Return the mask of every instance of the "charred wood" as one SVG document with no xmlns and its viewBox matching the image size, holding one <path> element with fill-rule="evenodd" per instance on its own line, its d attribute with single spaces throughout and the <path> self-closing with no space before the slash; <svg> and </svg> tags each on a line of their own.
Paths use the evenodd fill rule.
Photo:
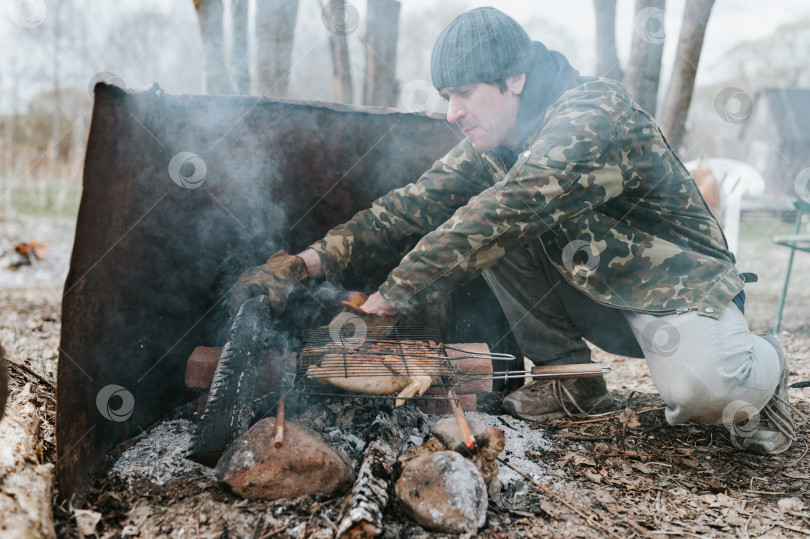
<svg viewBox="0 0 810 539">
<path fill-rule="evenodd" d="M 337 536 L 355 538 L 374 537 L 383 532 L 382 516 L 389 499 L 389 487 L 394 481 L 396 462 L 402 446 L 403 434 L 401 430 L 395 423 L 390 411 L 381 410 L 371 425 L 369 431 L 369 436 L 356 481 L 343 507 Z"/>
<path fill-rule="evenodd" d="M 258 360 L 263 348 L 262 336 L 265 328 L 269 327 L 269 300 L 265 295 L 248 300 L 243 304 L 232 323 L 230 337 L 224 348 L 211 385 L 211 389 L 207 403 L 192 440 L 189 455 L 202 463 L 212 462 L 225 450 L 227 446 L 248 429 L 252 416 L 252 402 L 258 365 Z"/>
</svg>

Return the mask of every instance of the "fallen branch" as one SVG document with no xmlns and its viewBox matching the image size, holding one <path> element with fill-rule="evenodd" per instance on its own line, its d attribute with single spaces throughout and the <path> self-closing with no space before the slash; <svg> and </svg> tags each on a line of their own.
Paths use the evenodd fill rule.
<svg viewBox="0 0 810 539">
<path fill-rule="evenodd" d="M 382 515 L 388 500 L 388 488 L 394 477 L 395 465 L 402 445 L 403 433 L 394 422 L 390 411 L 381 410 L 369 428 L 369 437 L 357 478 L 342 509 L 337 537 L 372 538 L 382 533 Z"/>
<path fill-rule="evenodd" d="M 54 383 L 31 369 L 25 365 L 13 361 L 7 357 L 7 361 L 9 368 L 25 378 L 30 382 L 40 383 L 48 386 L 52 390 L 56 389 Z"/>
<path fill-rule="evenodd" d="M 618 410 L 610 413 L 606 416 L 593 419 L 584 420 L 571 422 L 572 421 L 560 420 L 559 419 L 560 423 L 564 423 L 567 425 L 573 425 L 593 423 L 607 421 L 620 415 L 624 410 Z M 659 406 L 657 407 L 653 407 L 642 409 L 632 411 L 639 414 L 666 409 L 666 406 Z"/>
</svg>

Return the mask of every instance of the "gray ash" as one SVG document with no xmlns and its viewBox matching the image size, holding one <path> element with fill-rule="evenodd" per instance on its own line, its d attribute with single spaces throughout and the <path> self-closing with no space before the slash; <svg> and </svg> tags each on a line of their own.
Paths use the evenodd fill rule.
<svg viewBox="0 0 810 539">
<path fill-rule="evenodd" d="M 113 478 L 118 478 L 130 484 L 137 480 L 147 480 L 160 486 L 171 480 L 181 478 L 199 478 L 215 481 L 214 470 L 190 460 L 185 457 L 190 440 L 193 423 L 185 419 L 174 419 L 160 424 L 152 430 L 132 447 L 125 451 L 110 470 L 109 475 Z"/>
</svg>

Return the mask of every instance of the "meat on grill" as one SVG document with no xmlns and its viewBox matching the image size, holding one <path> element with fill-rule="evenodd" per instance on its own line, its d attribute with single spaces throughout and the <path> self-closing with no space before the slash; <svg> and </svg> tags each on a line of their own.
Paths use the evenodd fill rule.
<svg viewBox="0 0 810 539">
<path fill-rule="evenodd" d="M 405 403 L 404 399 L 424 394 L 436 378 L 438 373 L 438 361 L 417 356 L 414 352 L 418 351 L 421 355 L 436 354 L 436 350 L 427 347 L 426 342 L 411 346 L 398 344 L 395 350 L 389 347 L 372 344 L 357 350 L 346 349 L 337 344 L 327 348 L 319 363 L 310 365 L 307 370 L 307 376 L 321 383 L 335 386 L 345 390 L 360 393 L 378 395 L 386 395 L 398 392 L 395 408 Z"/>
</svg>

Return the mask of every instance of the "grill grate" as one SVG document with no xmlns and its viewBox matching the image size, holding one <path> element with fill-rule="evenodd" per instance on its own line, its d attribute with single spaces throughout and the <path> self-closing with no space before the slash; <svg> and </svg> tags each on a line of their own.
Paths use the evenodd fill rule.
<svg viewBox="0 0 810 539">
<path fill-rule="evenodd" d="M 435 379 L 434 385 L 451 387 L 457 383 L 456 368 L 445 355 L 445 349 L 436 330 L 429 328 L 413 328 L 381 327 L 371 328 L 347 338 L 340 330 L 325 328 L 304 331 L 302 336 L 304 344 L 298 357 L 295 381 L 295 386 L 300 391 L 324 395 L 357 397 L 358 393 L 341 390 L 329 384 L 328 379 L 339 379 L 343 382 L 362 384 L 365 379 L 370 387 L 379 387 L 402 385 L 407 377 L 426 376 Z M 393 398 L 389 393 L 377 395 L 364 392 L 360 396 L 371 398 Z M 423 395 L 418 399 L 433 398 L 447 399 L 446 395 Z"/>
</svg>

